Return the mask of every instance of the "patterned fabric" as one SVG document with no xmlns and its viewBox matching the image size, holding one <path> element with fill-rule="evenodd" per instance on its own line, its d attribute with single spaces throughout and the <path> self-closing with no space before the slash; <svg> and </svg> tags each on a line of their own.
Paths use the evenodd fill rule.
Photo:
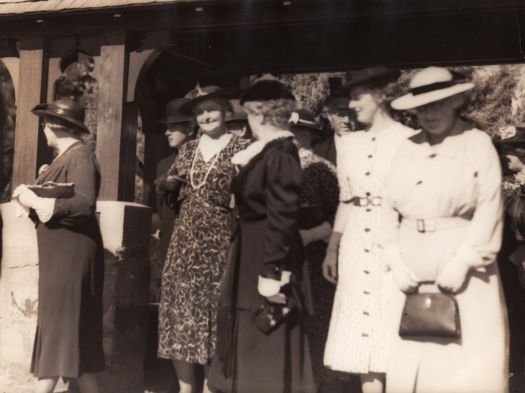
<svg viewBox="0 0 525 393">
<path fill-rule="evenodd" d="M 327 244 L 323 241 L 316 241 L 307 245 L 304 251 L 305 259 L 309 269 L 314 310 L 314 314 L 307 321 L 307 332 L 310 346 L 315 379 L 318 386 L 321 382 L 343 377 L 347 379 L 351 378 L 349 374 L 335 372 L 326 368 L 323 364 L 323 357 L 335 292 L 335 286 L 324 279 L 322 272 L 322 263 L 325 257 Z M 301 166 L 303 170 L 300 199 L 301 206 L 310 205 L 319 205 L 323 206 L 325 220 L 332 224 L 338 204 L 338 197 L 339 191 L 335 166 L 327 160 L 307 150 L 301 149 L 299 153 Z"/>
<path fill-rule="evenodd" d="M 168 173 L 185 177 L 187 181 L 181 191 L 181 207 L 174 228 L 162 276 L 160 305 L 159 310 L 159 339 L 158 354 L 160 358 L 178 359 L 193 363 L 206 364 L 213 355 L 215 350 L 217 329 L 216 322 L 217 308 L 234 218 L 230 206 L 230 184 L 236 172 L 230 160 L 236 152 L 245 148 L 249 142 L 233 136 L 227 146 L 219 153 L 214 168 L 210 169 L 215 159 L 205 162 L 198 148 L 198 140 L 188 142 L 183 146 Z M 193 187 L 190 181 L 190 170 L 196 153 L 197 155 L 193 171 Z M 203 182 L 208 172 L 207 180 Z"/>
<path fill-rule="evenodd" d="M 380 215 L 380 208 L 376 206 L 361 207 L 351 206 L 347 224 L 341 239 L 338 264 L 338 281 L 324 358 L 325 365 L 334 370 L 356 373 L 384 372 L 386 368 L 385 348 L 386 344 L 386 333 L 384 329 L 385 300 L 383 294 L 386 276 L 381 262 L 377 243 L 381 226 Z M 394 123 L 389 127 L 381 130 L 352 132 L 345 137 L 345 155 L 341 156 L 338 168 L 339 178 L 342 183 L 340 201 L 349 201 L 352 197 L 383 196 L 385 179 L 395 152 L 400 143 L 414 131 L 398 123 Z"/>
</svg>

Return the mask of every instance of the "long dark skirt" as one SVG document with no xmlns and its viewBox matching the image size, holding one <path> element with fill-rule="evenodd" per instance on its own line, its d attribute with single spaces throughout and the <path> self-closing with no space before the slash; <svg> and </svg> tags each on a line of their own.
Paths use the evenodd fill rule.
<svg viewBox="0 0 525 393">
<path fill-rule="evenodd" d="M 37 329 L 31 367 L 31 372 L 38 377 L 77 377 L 83 373 L 94 373 L 104 370 L 104 355 L 102 347 L 102 296 L 104 272 L 104 260 L 102 242 L 96 219 L 92 216 L 87 224 L 72 229 L 52 224 L 38 226 L 37 232 L 39 255 L 39 296 Z"/>
</svg>

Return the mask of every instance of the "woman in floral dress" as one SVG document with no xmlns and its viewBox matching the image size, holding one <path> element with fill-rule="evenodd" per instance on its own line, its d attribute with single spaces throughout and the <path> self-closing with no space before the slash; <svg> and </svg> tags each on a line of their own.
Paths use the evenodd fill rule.
<svg viewBox="0 0 525 393">
<path fill-rule="evenodd" d="M 329 161 L 312 152 L 312 141 L 320 137 L 323 132 L 317 123 L 313 114 L 307 110 L 299 109 L 292 113 L 290 124 L 290 129 L 299 145 L 299 155 L 301 167 L 303 171 L 301 183 L 299 219 L 300 232 L 304 247 L 304 256 L 309 270 L 314 312 L 308 319 L 307 330 L 311 352 L 316 384 L 321 392 L 331 382 L 335 381 L 336 377 L 345 375 L 327 369 L 323 364 L 323 357 L 335 291 L 335 287 L 322 276 L 322 265 L 326 252 L 327 243 L 331 235 L 333 222 L 338 203 L 339 190 L 335 166 Z"/>
<path fill-rule="evenodd" d="M 400 143 L 412 134 L 412 130 L 393 120 L 390 116 L 384 92 L 385 85 L 395 80 L 400 73 L 383 67 L 363 69 L 355 73 L 347 85 L 350 95 L 349 107 L 355 109 L 359 123 L 368 124 L 368 130 L 349 133 L 345 145 L 345 154 L 338 167 L 341 190 L 340 201 L 323 269 L 326 277 L 337 285 L 324 360 L 325 365 L 331 369 L 360 375 L 363 393 L 382 392 L 386 367 L 386 357 L 387 337 L 385 329 L 386 314 L 388 310 L 384 288 L 388 281 L 382 265 L 381 252 L 377 246 L 382 224 L 380 210 L 381 202 L 384 195 L 384 183 L 395 152 Z"/>
<path fill-rule="evenodd" d="M 225 92 L 217 86 L 198 88 L 193 98 L 182 107 L 182 111 L 191 111 L 197 124 L 203 132 L 199 139 L 186 143 L 180 150 L 175 161 L 167 175 L 184 179 L 180 195 L 181 205 L 175 224 L 162 275 L 161 294 L 159 313 L 159 357 L 172 360 L 178 376 L 181 393 L 194 392 L 198 383 L 195 377 L 196 366 L 208 364 L 215 351 L 217 326 L 216 322 L 217 304 L 224 272 L 234 218 L 230 204 L 230 184 L 235 173 L 231 158 L 238 151 L 243 149 L 249 143 L 230 134 L 225 124 L 226 112 L 232 110 L 229 102 L 224 98 Z"/>
</svg>

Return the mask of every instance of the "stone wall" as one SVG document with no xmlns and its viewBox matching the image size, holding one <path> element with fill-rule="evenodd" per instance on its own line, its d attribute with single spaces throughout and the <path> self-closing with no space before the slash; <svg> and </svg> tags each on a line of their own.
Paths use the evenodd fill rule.
<svg viewBox="0 0 525 393">
<path fill-rule="evenodd" d="M 142 205 L 124 202 L 103 201 L 96 204 L 105 250 L 104 317 L 104 349 L 106 356 L 106 371 L 98 376 L 102 393 L 143 393 L 143 360 L 146 349 L 149 264 L 149 243 L 151 219 L 151 209 Z M 13 203 L 0 205 L 3 224 L 3 250 L 0 274 L 0 393 L 24 393 L 33 391 L 35 379 L 28 373 L 36 324 L 38 269 L 38 255 L 34 226 L 29 219 L 16 217 Z M 67 388 L 59 386 L 55 391 L 63 391 Z"/>
</svg>

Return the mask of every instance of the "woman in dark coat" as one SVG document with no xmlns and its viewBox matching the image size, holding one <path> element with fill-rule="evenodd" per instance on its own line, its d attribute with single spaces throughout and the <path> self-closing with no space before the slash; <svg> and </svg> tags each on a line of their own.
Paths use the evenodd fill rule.
<svg viewBox="0 0 525 393">
<path fill-rule="evenodd" d="M 292 95 L 284 85 L 276 80 L 260 80 L 246 91 L 241 101 L 247 110 L 249 123 L 258 141 L 234 156 L 232 162 L 242 167 L 232 185 L 240 217 L 237 237 L 224 286 L 219 317 L 219 334 L 218 351 L 210 378 L 210 385 L 221 391 L 245 393 L 278 393 L 315 392 L 309 349 L 305 331 L 305 308 L 311 308 L 307 288 L 307 280 L 302 277 L 303 254 L 297 219 L 301 181 L 301 169 L 297 149 L 287 123 L 294 104 Z"/>
<path fill-rule="evenodd" d="M 57 156 L 36 180 L 36 185 L 55 183 L 72 183 L 74 189 L 59 190 L 48 186 L 47 197 L 40 197 L 43 187 L 21 185 L 14 190 L 13 198 L 29 211 L 30 216 L 36 222 L 39 258 L 39 300 L 37 329 L 32 361 L 31 370 L 38 379 L 36 393 L 52 392 L 59 378 L 76 378 L 82 393 L 97 393 L 98 389 L 95 374 L 104 370 L 104 356 L 102 346 L 102 297 L 104 266 L 102 239 L 95 214 L 95 205 L 100 183 L 100 175 L 97 162 L 91 150 L 81 142 L 81 134 L 90 132 L 83 123 L 84 111 L 78 104 L 68 99 L 60 99 L 51 103 L 38 105 L 33 109 L 33 113 L 44 118 L 44 132 L 49 146 L 56 150 Z"/>
</svg>

